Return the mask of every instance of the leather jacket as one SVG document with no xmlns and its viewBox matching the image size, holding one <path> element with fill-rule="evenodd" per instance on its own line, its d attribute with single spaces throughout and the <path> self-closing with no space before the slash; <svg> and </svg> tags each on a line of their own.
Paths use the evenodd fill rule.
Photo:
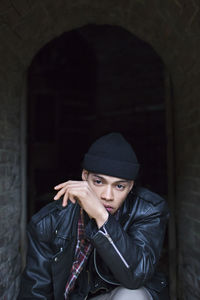
<svg viewBox="0 0 200 300">
<path fill-rule="evenodd" d="M 94 220 L 90 220 L 86 227 L 86 233 L 94 247 L 93 258 L 93 265 L 98 277 L 103 285 L 113 287 L 120 285 L 130 289 L 136 289 L 144 285 L 149 290 L 155 300 L 161 299 L 160 294 L 166 286 L 166 281 L 160 274 L 156 273 L 156 269 L 161 252 L 167 220 L 169 215 L 167 205 L 164 199 L 158 195 L 144 188 L 134 188 L 125 201 L 120 209 L 119 219 L 117 221 L 115 216 L 110 215 L 106 223 L 99 229 L 98 229 Z M 28 241 L 27 264 L 22 276 L 21 289 L 18 298 L 20 300 L 36 299 L 49 300 L 63 300 L 65 287 L 72 266 L 77 239 L 77 225 L 80 208 L 78 204 L 69 203 L 66 207 L 62 208 L 62 199 L 51 203 L 40 210 L 37 214 L 33 216 L 28 228 Z M 85 296 L 72 299 L 86 299 L 88 292 L 85 287 Z"/>
</svg>

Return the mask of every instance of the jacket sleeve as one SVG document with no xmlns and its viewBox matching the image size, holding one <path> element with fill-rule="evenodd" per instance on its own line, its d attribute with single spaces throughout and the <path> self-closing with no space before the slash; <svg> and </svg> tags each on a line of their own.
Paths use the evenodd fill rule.
<svg viewBox="0 0 200 300">
<path fill-rule="evenodd" d="M 21 286 L 20 293 L 17 300 L 27 300 L 34 299 L 49 300 L 53 300 L 53 291 L 51 275 L 51 270 L 50 257 L 52 256 L 50 248 L 48 244 L 40 238 L 42 234 L 42 228 L 37 228 L 37 225 L 31 222 L 28 228 L 28 249 L 27 256 L 26 267 L 22 275 Z"/>
<path fill-rule="evenodd" d="M 162 199 L 162 203 L 158 205 L 144 205 L 140 203 L 140 213 L 136 214 L 130 222 L 126 232 L 114 216 L 110 215 L 107 221 L 100 229 L 95 232 L 94 230 L 88 230 L 91 241 L 104 262 L 110 270 L 117 282 L 123 286 L 130 289 L 136 289 L 144 285 L 152 276 L 155 270 L 155 268 L 159 259 L 164 237 L 165 229 L 168 216 L 168 211 L 165 203 Z"/>
</svg>

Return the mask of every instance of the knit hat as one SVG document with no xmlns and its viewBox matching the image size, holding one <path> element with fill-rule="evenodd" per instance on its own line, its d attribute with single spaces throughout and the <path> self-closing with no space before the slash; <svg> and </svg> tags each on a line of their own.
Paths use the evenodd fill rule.
<svg viewBox="0 0 200 300">
<path fill-rule="evenodd" d="M 97 139 L 90 147 L 88 151 L 85 155 L 82 164 L 83 168 L 91 172 L 102 174 L 106 175 L 125 179 L 130 180 L 135 180 L 137 176 L 139 169 L 139 164 L 136 155 L 131 146 L 124 138 L 120 133 L 111 133 Z"/>
</svg>

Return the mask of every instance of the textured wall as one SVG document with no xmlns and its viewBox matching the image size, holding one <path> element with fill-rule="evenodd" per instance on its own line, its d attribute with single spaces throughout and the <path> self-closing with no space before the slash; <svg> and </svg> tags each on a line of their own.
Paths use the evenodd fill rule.
<svg viewBox="0 0 200 300">
<path fill-rule="evenodd" d="M 35 53 L 46 43 L 58 34 L 89 23 L 119 25 L 129 30 L 140 38 L 150 43 L 162 58 L 172 78 L 173 88 L 173 113 L 175 133 L 176 211 L 178 228 L 179 264 L 179 283 L 180 299 L 199 299 L 200 287 L 199 243 L 200 239 L 199 220 L 200 210 L 198 205 L 200 201 L 200 153 L 199 96 L 200 92 L 199 77 L 200 63 L 199 50 L 200 46 L 199 35 L 200 26 L 199 21 L 199 1 L 195 0 L 186 1 L 170 0 L 163 1 L 153 0 L 129 0 L 125 1 L 117 0 L 79 0 L 75 1 L 63 0 L 45 0 L 41 1 L 19 0 L 0 0 L 0 156 L 0 198 L 1 202 L 0 223 L 0 298 L 5 299 L 14 299 L 15 288 L 17 291 L 19 270 L 20 265 L 18 251 L 19 246 L 20 208 L 20 143 L 20 103 L 22 96 L 22 79 Z"/>
<path fill-rule="evenodd" d="M 15 296 L 16 285 L 18 285 L 18 277 L 20 270 L 20 257 L 19 252 L 20 230 L 19 226 L 20 218 L 20 176 L 19 147 L 19 125 L 20 121 L 19 114 L 19 92 L 13 86 L 18 85 L 19 83 L 15 75 L 11 72 L 7 70 L 2 70 L 3 68 L 1 63 L 0 104 L 0 177 L 0 257 L 0 299 L 5 290 L 9 288 L 10 299 Z"/>
</svg>

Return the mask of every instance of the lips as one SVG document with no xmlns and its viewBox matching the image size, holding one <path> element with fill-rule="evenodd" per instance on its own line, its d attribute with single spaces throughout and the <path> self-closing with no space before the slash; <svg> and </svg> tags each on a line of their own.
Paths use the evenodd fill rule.
<svg viewBox="0 0 200 300">
<path fill-rule="evenodd" d="M 104 205 L 104 206 L 108 212 L 112 212 L 113 211 L 113 207 Z"/>
</svg>

